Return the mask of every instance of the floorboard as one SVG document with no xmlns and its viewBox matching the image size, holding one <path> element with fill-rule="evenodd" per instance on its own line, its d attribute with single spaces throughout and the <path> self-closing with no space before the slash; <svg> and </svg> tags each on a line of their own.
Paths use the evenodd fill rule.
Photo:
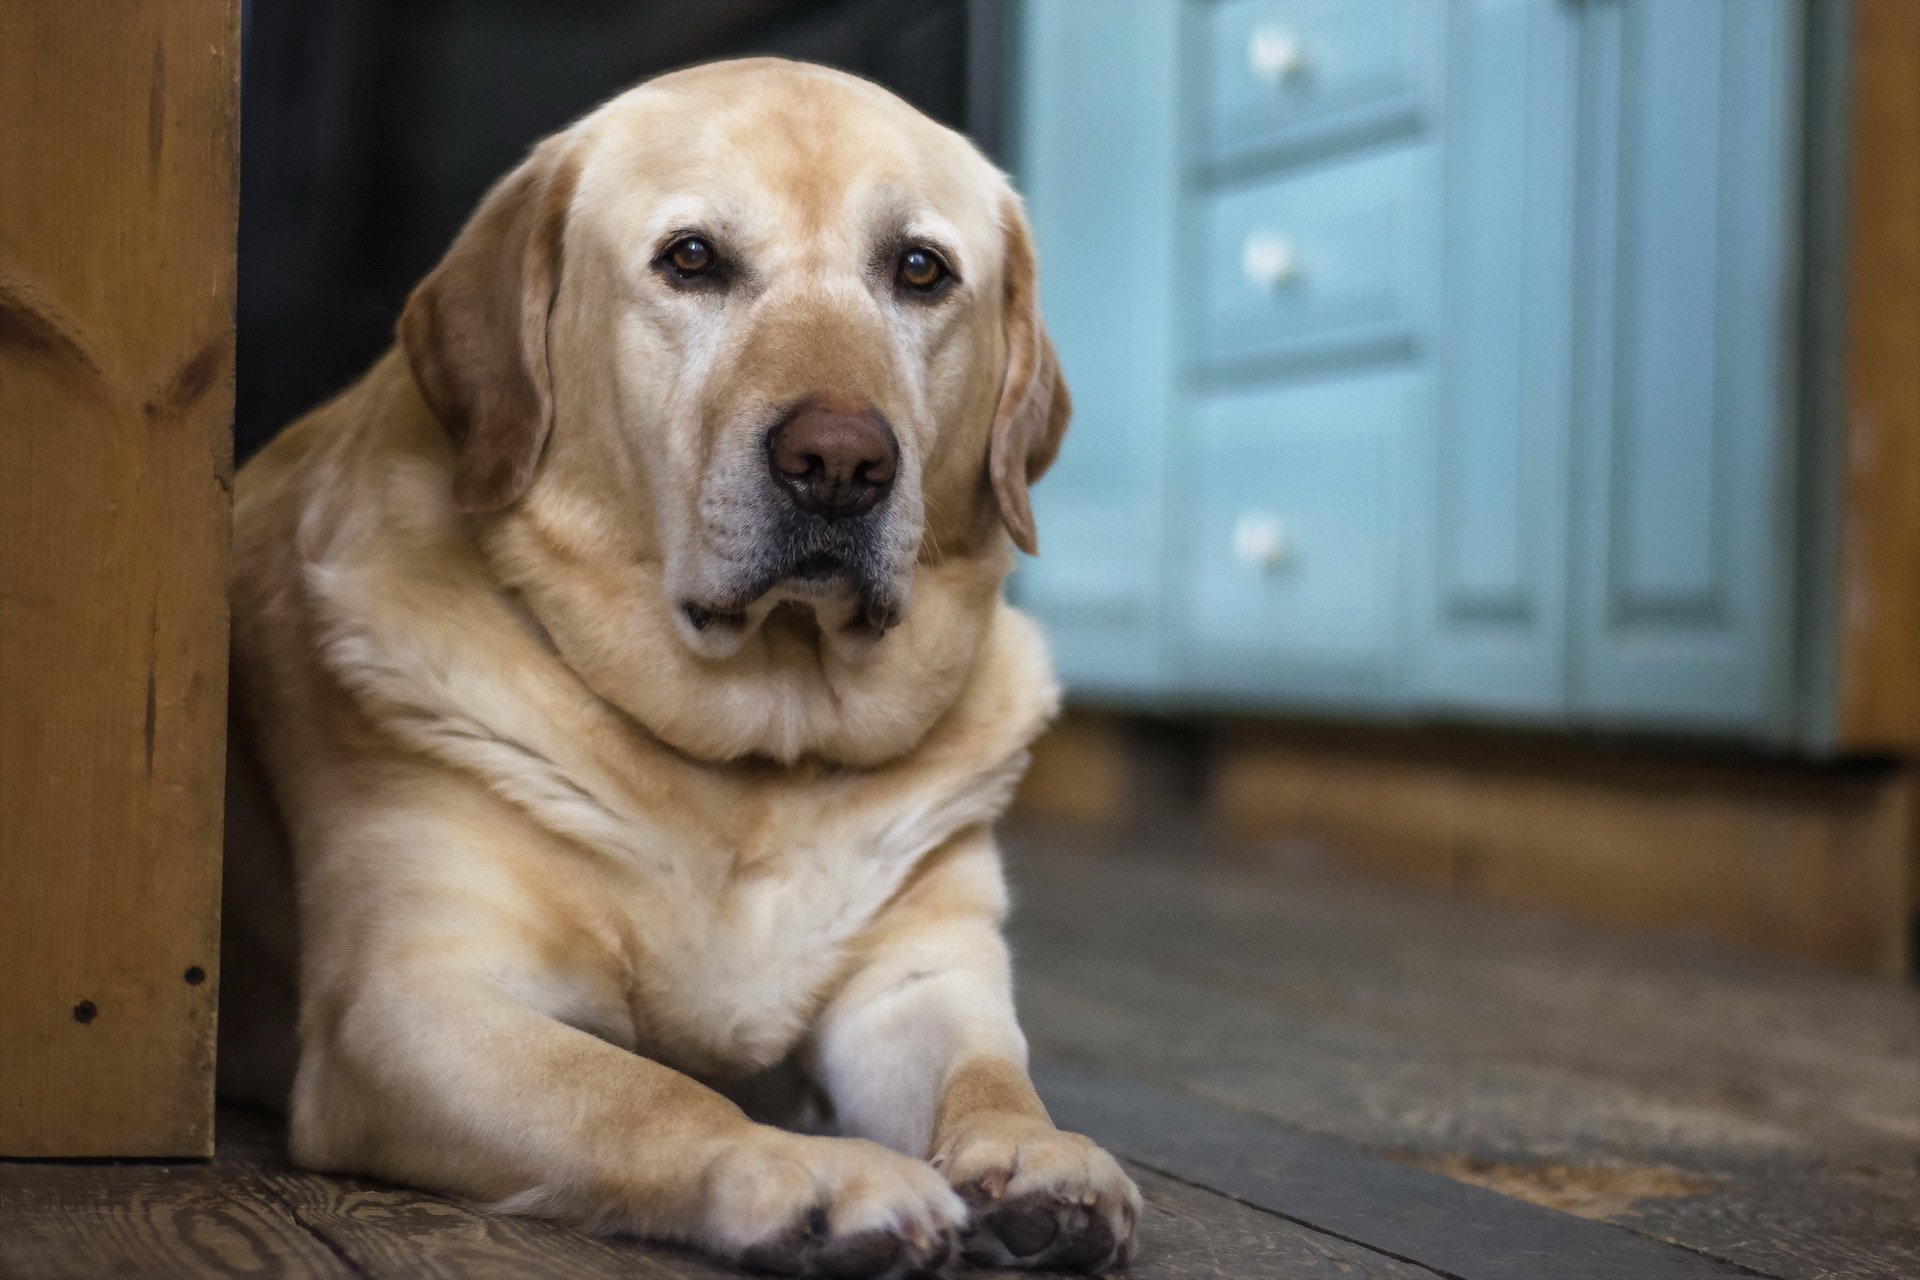
<svg viewBox="0 0 1920 1280">
<path fill-rule="evenodd" d="M 0 1161 L 0 1275 L 16 1280 L 102 1280 L 107 1277 L 196 1278 L 206 1276 L 272 1276 L 295 1280 L 350 1280 L 360 1274 L 274 1200 L 247 1192 L 228 1171 L 216 1165 L 103 1165 Z"/>
<path fill-rule="evenodd" d="M 1036 1080 L 1059 1124 L 1085 1132 L 1128 1160 L 1230 1195 L 1332 1238 L 1364 1242 L 1371 1250 L 1414 1263 L 1453 1280 L 1602 1280 L 1731 1280 L 1747 1271 L 1617 1227 L 1562 1213 L 1362 1152 L 1335 1141 L 1287 1130 L 1179 1095 L 1091 1069 L 1043 1063 Z"/>
<path fill-rule="evenodd" d="M 1379 1280 L 1708 1279 L 1746 1274 L 1789 1280 L 1873 1280 L 1920 1273 L 1920 1000 L 1910 988 L 1846 979 L 1680 938 L 1625 937 L 1338 877 L 1297 860 L 1235 858 L 1178 834 L 1088 841 L 1028 829 L 1010 837 L 1019 995 L 1043 1094 L 1061 1122 L 1093 1134 L 1129 1163 L 1147 1199 L 1135 1280 L 1367 1277 Z M 643 1280 L 712 1280 L 737 1274 L 686 1250 L 605 1239 L 364 1180 L 310 1175 L 288 1165 L 278 1120 L 225 1110 L 212 1164 L 0 1162 L 0 1278 L 63 1280 L 105 1276 L 354 1278 L 633 1277 Z"/>
<path fill-rule="evenodd" d="M 1141 1187 L 1146 1206 L 1141 1225 L 1141 1250 L 1129 1274 L 1135 1280 L 1215 1280 L 1270 1277 L 1288 1280 L 1435 1280 L 1433 1271 L 1299 1224 L 1264 1208 L 1242 1203 L 1205 1188 L 1129 1161 L 1129 1170 Z"/>
<path fill-rule="evenodd" d="M 221 1113 L 219 1155 L 213 1164 L 76 1164 L 0 1161 L 0 1276 L 25 1280 L 96 1280 L 100 1277 L 287 1277 L 291 1280 L 507 1280 L 573 1277 L 637 1280 L 722 1280 L 743 1274 L 684 1249 L 586 1235 L 554 1224 L 487 1213 L 444 1198 L 364 1180 L 304 1173 L 287 1165 L 279 1123 L 255 1113 L 226 1109 Z M 1154 1170 L 1133 1166 L 1146 1200 L 1144 1245 L 1131 1274 L 1138 1280 L 1199 1280 L 1203 1277 L 1284 1277 L 1293 1280 L 1430 1280 L 1430 1272 Z M 1020 1275 L 976 1269 L 982 1280 Z"/>
<path fill-rule="evenodd" d="M 1620 935 L 1336 876 L 1305 863 L 1226 856 L 1179 833 L 1097 842 L 1030 829 L 1009 840 L 1018 903 L 1013 926 L 1023 1019 L 1040 1055 L 1090 1064 L 1229 1109 L 1622 1226 L 1782 1278 L 1920 1276 L 1920 999 L 1909 987 L 1830 974 L 1684 938 Z"/>
</svg>

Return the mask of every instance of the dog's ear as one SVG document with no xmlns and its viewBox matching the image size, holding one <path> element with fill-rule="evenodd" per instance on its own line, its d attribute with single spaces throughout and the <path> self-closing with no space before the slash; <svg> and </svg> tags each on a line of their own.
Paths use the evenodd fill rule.
<svg viewBox="0 0 1920 1280">
<path fill-rule="evenodd" d="M 461 508 L 470 511 L 498 510 L 519 499 L 531 482 L 552 426 L 553 398 L 548 357 L 548 322 L 560 279 L 562 241 L 577 168 L 558 140 L 545 143 L 488 192 L 441 262 L 413 292 L 398 322 L 399 336 L 422 396 L 452 439 L 456 452 L 454 491 Z"/>
<path fill-rule="evenodd" d="M 1027 223 L 1016 199 L 1007 199 L 1001 215 L 1005 245 L 1004 314 L 1006 369 L 989 441 L 988 470 L 994 497 L 1002 520 L 1018 547 L 1030 555 L 1037 551 L 1037 536 L 1028 487 L 1043 474 L 1058 452 L 1071 412 L 1071 400 L 1053 347 L 1039 313 L 1036 260 Z"/>
</svg>

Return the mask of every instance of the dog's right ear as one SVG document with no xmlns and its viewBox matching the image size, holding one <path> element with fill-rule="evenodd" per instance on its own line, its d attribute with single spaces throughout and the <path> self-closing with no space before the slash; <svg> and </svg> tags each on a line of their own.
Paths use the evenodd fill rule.
<svg viewBox="0 0 1920 1280">
<path fill-rule="evenodd" d="M 559 284 L 565 223 L 578 169 L 573 157 L 557 138 L 544 143 L 488 192 L 441 262 L 413 292 L 397 324 L 400 341 L 421 394 L 452 439 L 456 452 L 454 491 L 461 508 L 470 511 L 498 510 L 521 498 L 531 482 L 552 426 L 553 400 L 548 357 L 548 322 Z"/>
</svg>

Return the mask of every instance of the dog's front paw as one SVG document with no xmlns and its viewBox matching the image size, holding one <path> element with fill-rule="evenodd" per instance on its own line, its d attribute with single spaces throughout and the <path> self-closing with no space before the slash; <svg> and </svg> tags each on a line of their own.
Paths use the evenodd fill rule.
<svg viewBox="0 0 1920 1280">
<path fill-rule="evenodd" d="M 1034 1120 L 985 1119 L 972 1125 L 932 1159 L 972 1211 L 962 1247 L 968 1260 L 999 1266 L 1041 1267 L 1100 1272 L 1126 1266 L 1132 1257 L 1141 1201 L 1138 1189 L 1113 1158 L 1089 1140 Z"/>
<path fill-rule="evenodd" d="M 862 1140 L 765 1134 L 722 1156 L 707 1173 L 706 1245 L 712 1251 L 758 1269 L 794 1275 L 893 1279 L 937 1274 L 952 1257 L 967 1216 L 965 1206 L 931 1166 Z"/>
</svg>

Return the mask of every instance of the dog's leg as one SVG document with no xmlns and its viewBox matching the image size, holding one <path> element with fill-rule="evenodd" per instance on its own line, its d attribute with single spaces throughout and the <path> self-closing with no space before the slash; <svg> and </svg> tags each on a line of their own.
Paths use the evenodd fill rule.
<svg viewBox="0 0 1920 1280">
<path fill-rule="evenodd" d="M 938 1267 L 951 1255 L 966 1209 L 932 1168 L 870 1142 L 793 1134 L 751 1122 L 736 1106 L 697 1081 L 530 1009 L 484 975 L 437 972 L 422 966 L 390 974 L 354 1001 L 328 1045 L 303 1056 L 294 1108 L 294 1158 L 309 1167 L 367 1173 L 489 1201 L 507 1210 L 690 1243 L 725 1257 L 779 1272 L 841 1276 L 896 1276 Z"/>
<path fill-rule="evenodd" d="M 386 869 L 381 898 L 363 897 L 349 914 L 316 893 L 307 899 L 301 1057 L 292 1104 L 292 1155 L 305 1167 L 369 1174 L 593 1227 L 686 1242 L 748 1265 L 790 1273 L 891 1278 L 937 1267 L 953 1254 L 967 1208 L 933 1168 L 868 1141 L 794 1134 L 755 1123 L 717 1091 L 619 1044 L 636 1038 L 619 971 L 565 912 L 547 910 L 499 850 L 514 821 L 480 797 L 464 827 L 389 812 L 327 851 L 325 874 L 343 878 L 372 862 Z M 443 836 L 465 837 L 449 852 Z"/>
<path fill-rule="evenodd" d="M 1139 1192 L 1115 1160 L 1090 1140 L 1055 1128 L 1028 1078 L 1026 1043 L 1014 1017 L 1008 956 L 1000 931 L 1007 899 L 997 852 L 988 835 L 976 831 L 945 846 L 863 939 L 857 966 L 818 1024 L 813 1040 L 814 1068 L 834 1104 L 843 1132 L 883 1142 L 899 1151 L 928 1156 L 966 1200 L 973 1215 L 964 1247 L 972 1260 L 994 1264 L 1102 1271 L 1129 1261 L 1140 1208 Z"/>
</svg>

